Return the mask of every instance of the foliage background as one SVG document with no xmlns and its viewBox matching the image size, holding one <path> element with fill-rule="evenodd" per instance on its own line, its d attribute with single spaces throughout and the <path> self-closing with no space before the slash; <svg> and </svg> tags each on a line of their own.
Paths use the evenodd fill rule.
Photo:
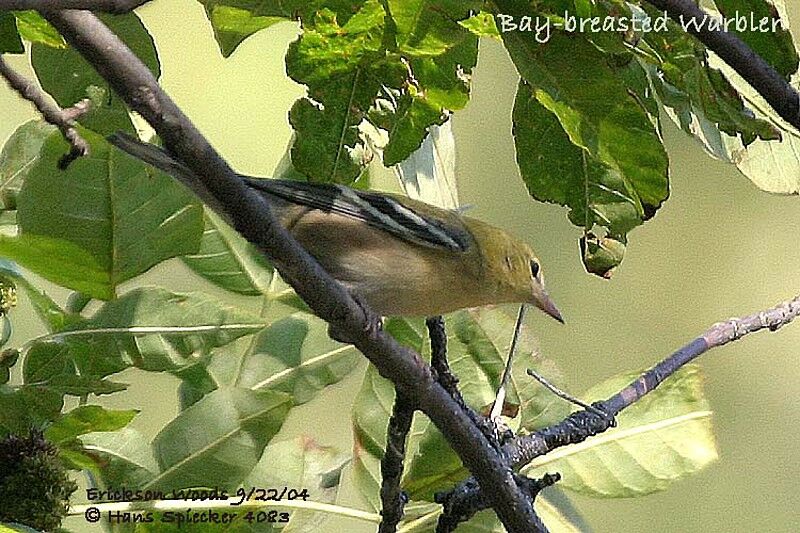
<svg viewBox="0 0 800 533">
<path fill-rule="evenodd" d="M 696 335 L 714 321 L 754 311 L 797 293 L 800 283 L 800 208 L 797 197 L 777 197 L 759 191 L 731 166 L 710 160 L 696 143 L 666 122 L 666 144 L 671 158 L 671 198 L 649 224 L 635 230 L 623 263 L 610 282 L 586 274 L 579 259 L 576 241 L 579 231 L 568 222 L 565 209 L 532 201 L 517 176 L 510 123 L 516 80 L 513 67 L 499 43 L 483 42 L 469 107 L 455 115 L 459 185 L 463 204 L 474 204 L 473 214 L 525 238 L 535 246 L 545 266 L 549 286 L 568 322 L 564 327 L 536 315 L 530 318 L 544 355 L 560 364 L 568 388 L 579 392 L 611 375 L 645 367 Z M 661 531 L 791 531 L 800 523 L 800 493 L 795 489 L 800 460 L 797 456 L 795 436 L 800 430 L 800 362 L 800 327 L 791 326 L 775 335 L 761 334 L 706 356 L 702 362 L 720 450 L 720 462 L 661 493 L 633 500 L 595 500 L 574 496 L 574 501 L 597 531 Z M 201 6 L 193 0 L 176 0 L 148 5 L 139 12 L 159 47 L 165 88 L 239 172 L 269 176 L 282 155 L 291 134 L 286 114 L 303 89 L 285 76 L 282 56 L 297 30 L 293 24 L 281 23 L 246 40 L 229 60 L 221 58 Z M 306 432 L 322 442 L 347 449 L 351 442 L 349 406 L 362 375 L 357 371 L 320 398 L 295 410 L 277 440 Z M 129 391 L 105 401 L 108 407 L 129 408 L 134 400 L 142 410 L 132 426 L 152 435 L 178 412 L 174 405 L 176 380 L 166 375 L 143 375 L 132 369 L 117 380 L 133 383 Z M 175 260 L 146 274 L 138 283 L 155 283 L 179 291 L 195 290 L 201 282 Z M 0 90 L 0 139 L 8 136 L 16 126 L 34 114 L 4 86 Z M 41 333 L 24 296 L 16 313 L 13 345 Z M 371 531 L 372 526 L 339 521 L 340 530 Z M 797 27 L 800 2 L 788 2 L 792 26 Z M 340 502 L 356 502 L 359 496 L 345 484 Z M 232 301 L 231 295 L 204 285 L 201 289 Z M 81 520 L 66 526 L 81 530 L 86 524 Z M 25 61 L 14 59 L 11 64 L 23 69 Z"/>
</svg>

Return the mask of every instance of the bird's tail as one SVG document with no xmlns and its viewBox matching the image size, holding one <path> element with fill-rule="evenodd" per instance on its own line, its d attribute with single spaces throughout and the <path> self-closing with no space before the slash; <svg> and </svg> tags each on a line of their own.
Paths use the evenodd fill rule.
<svg viewBox="0 0 800 533">
<path fill-rule="evenodd" d="M 109 142 L 126 153 L 151 165 L 173 176 L 200 197 L 200 199 L 221 215 L 227 219 L 223 209 L 219 202 L 213 197 L 193 171 L 172 156 L 165 150 L 155 145 L 143 142 L 136 138 L 123 132 L 117 132 L 107 137 Z"/>
</svg>

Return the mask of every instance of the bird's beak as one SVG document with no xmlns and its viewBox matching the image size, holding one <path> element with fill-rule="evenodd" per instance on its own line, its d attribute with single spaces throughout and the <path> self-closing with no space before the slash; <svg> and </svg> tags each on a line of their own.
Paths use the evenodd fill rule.
<svg viewBox="0 0 800 533">
<path fill-rule="evenodd" d="M 563 324 L 564 320 L 560 312 L 549 295 L 545 290 L 542 290 L 535 304 L 536 306 L 547 314 Z"/>
</svg>

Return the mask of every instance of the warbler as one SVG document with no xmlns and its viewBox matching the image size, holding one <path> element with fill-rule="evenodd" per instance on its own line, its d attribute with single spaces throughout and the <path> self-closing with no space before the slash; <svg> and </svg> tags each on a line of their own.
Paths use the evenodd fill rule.
<svg viewBox="0 0 800 533">
<path fill-rule="evenodd" d="M 317 184 L 286 180 L 240 176 L 266 199 L 280 222 L 329 274 L 347 287 L 377 313 L 384 316 L 434 316 L 465 308 L 504 303 L 530 303 L 562 323 L 562 316 L 546 291 L 540 263 L 531 248 L 499 228 L 452 210 L 443 209 L 399 195 L 356 190 L 337 184 Z M 163 149 L 122 133 L 116 133 L 109 137 L 110 142 L 125 152 L 174 176 L 194 191 L 224 218 L 231 219 L 205 189 L 193 172 Z"/>
</svg>

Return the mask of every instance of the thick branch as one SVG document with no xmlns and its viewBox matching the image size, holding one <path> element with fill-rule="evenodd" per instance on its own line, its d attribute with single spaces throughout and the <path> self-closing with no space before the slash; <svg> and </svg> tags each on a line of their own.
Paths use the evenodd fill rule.
<svg viewBox="0 0 800 533">
<path fill-rule="evenodd" d="M 59 167 L 64 169 L 73 159 L 89 154 L 89 145 L 80 135 L 75 127 L 75 119 L 88 110 L 90 103 L 88 99 L 82 100 L 69 109 L 62 109 L 50 100 L 49 96 L 45 93 L 33 82 L 15 71 L 0 56 L 0 74 L 7 82 L 9 86 L 13 89 L 24 99 L 32 103 L 41 114 L 45 121 L 59 128 L 62 134 L 70 144 L 71 148 L 70 153 L 59 162 Z"/>
<path fill-rule="evenodd" d="M 521 468 L 537 457 L 544 455 L 559 447 L 584 441 L 589 437 L 601 433 L 614 425 L 614 417 L 622 411 L 656 388 L 683 366 L 709 350 L 739 339 L 746 335 L 764 329 L 775 331 L 800 316 L 800 294 L 794 298 L 764 311 L 741 318 L 734 318 L 714 325 L 702 334 L 644 373 L 634 381 L 606 400 L 593 404 L 603 415 L 593 410 L 586 410 L 573 413 L 561 422 L 528 435 L 515 438 L 503 446 L 503 451 L 515 469 Z M 450 504 L 462 510 L 462 520 L 484 508 L 481 491 L 470 478 L 440 498 L 450 500 Z M 472 513 L 464 513 L 463 508 L 468 508 Z"/>
<path fill-rule="evenodd" d="M 684 27 L 707 47 L 713 51 L 755 89 L 783 119 L 800 131 L 800 96 L 785 79 L 736 35 L 722 30 L 711 29 L 707 23 L 708 13 L 699 8 L 693 0 L 645 0 L 650 4 L 666 13 Z M 696 20 L 697 25 L 686 25 L 690 19 Z"/>
<path fill-rule="evenodd" d="M 289 234 L 276 220 L 265 200 L 242 181 L 174 103 L 160 88 L 151 73 L 115 35 L 91 13 L 83 11 L 55 11 L 43 13 L 73 47 L 77 49 L 110 84 L 130 107 L 141 114 L 157 132 L 168 150 L 194 172 L 208 190 L 233 217 L 235 229 L 256 246 L 273 262 L 283 278 L 293 287 L 314 312 L 338 331 L 346 332 L 353 343 L 376 367 L 381 375 L 391 380 L 400 393 L 413 397 L 419 407 L 441 431 L 466 466 L 478 480 L 507 530 L 516 533 L 535 531 L 537 522 L 531 503 L 517 486 L 511 471 L 501 456 L 490 447 L 480 432 L 441 386 L 433 381 L 429 367 L 412 351 L 402 346 L 386 333 L 368 328 L 376 320 L 371 312 L 355 302 L 349 293 L 323 270 L 320 266 Z"/>
<path fill-rule="evenodd" d="M 127 13 L 151 0 L 0 0 L 0 11 L 7 10 L 50 10 L 73 9 L 82 9 L 117 14 Z"/>
</svg>

